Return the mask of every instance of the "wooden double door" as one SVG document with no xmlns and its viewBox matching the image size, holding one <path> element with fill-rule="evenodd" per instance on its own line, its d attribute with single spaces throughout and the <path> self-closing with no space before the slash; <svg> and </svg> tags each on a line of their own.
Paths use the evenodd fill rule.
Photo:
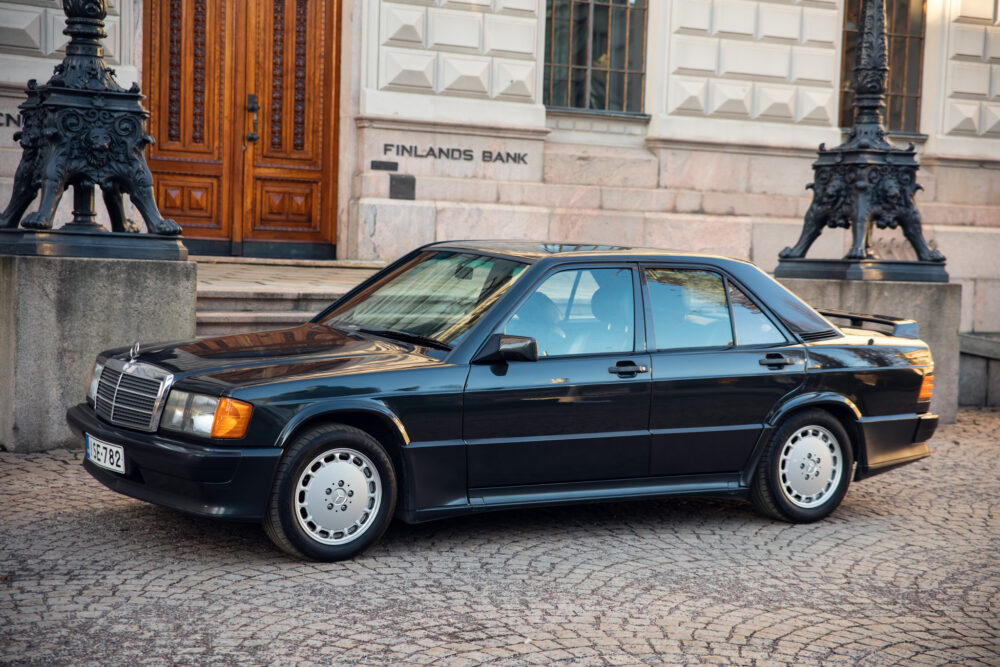
<svg viewBox="0 0 1000 667">
<path fill-rule="evenodd" d="M 181 224 L 195 251 L 268 256 L 333 256 L 336 223 L 339 0 L 146 0 L 144 18 L 144 87 L 150 112 L 149 131 L 156 141 L 147 157 L 154 176 L 154 191 L 162 214 Z"/>
</svg>

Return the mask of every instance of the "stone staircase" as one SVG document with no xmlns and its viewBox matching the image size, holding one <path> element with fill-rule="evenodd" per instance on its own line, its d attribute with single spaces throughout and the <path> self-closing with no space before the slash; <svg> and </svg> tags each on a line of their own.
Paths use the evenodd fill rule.
<svg viewBox="0 0 1000 667">
<path fill-rule="evenodd" d="M 959 333 L 960 357 L 959 405 L 969 407 L 1000 407 L 1000 332 L 980 333 Z"/>
<path fill-rule="evenodd" d="M 266 260 L 238 258 L 198 257 L 198 279 L 196 332 L 199 337 L 212 336 L 251 331 L 284 328 L 304 323 L 326 306 L 375 272 L 383 264 L 375 262 Z"/>
</svg>

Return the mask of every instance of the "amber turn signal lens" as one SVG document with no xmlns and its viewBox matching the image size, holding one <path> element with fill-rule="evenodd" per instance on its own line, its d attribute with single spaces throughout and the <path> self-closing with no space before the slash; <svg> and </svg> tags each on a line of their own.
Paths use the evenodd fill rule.
<svg viewBox="0 0 1000 667">
<path fill-rule="evenodd" d="M 932 398 L 934 386 L 934 378 L 933 374 L 924 375 L 918 396 L 918 401 L 928 401 Z"/>
<path fill-rule="evenodd" d="M 211 430 L 211 438 L 240 438 L 244 436 L 249 424 L 252 412 L 252 404 L 224 397 L 219 400 Z"/>
</svg>

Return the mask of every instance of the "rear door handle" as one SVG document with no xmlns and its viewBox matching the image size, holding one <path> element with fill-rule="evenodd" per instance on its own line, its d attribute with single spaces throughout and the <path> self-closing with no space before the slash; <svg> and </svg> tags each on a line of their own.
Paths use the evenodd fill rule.
<svg viewBox="0 0 1000 667">
<path fill-rule="evenodd" d="M 780 354 L 770 354 L 759 360 L 759 364 L 763 366 L 774 367 L 782 367 L 796 364 L 797 360 L 793 358 L 784 356 Z"/>
<path fill-rule="evenodd" d="M 643 373 L 648 372 L 648 367 L 644 365 L 638 365 L 631 362 L 619 362 L 615 365 L 608 368 L 609 373 L 616 374 L 622 377 L 629 377 L 634 376 L 639 373 Z"/>
</svg>

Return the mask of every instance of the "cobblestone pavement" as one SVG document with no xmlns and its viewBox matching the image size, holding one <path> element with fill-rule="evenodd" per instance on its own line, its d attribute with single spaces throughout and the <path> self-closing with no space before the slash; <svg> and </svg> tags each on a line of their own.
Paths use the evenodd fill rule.
<svg viewBox="0 0 1000 667">
<path fill-rule="evenodd" d="M 1000 664 L 1000 412 L 964 412 L 957 425 L 939 429 L 932 458 L 852 486 L 843 506 L 828 520 L 800 527 L 763 519 L 742 501 L 670 500 L 501 513 L 415 526 L 394 524 L 378 546 L 350 563 L 318 564 L 292 561 L 273 548 L 259 527 L 193 518 L 114 494 L 91 479 L 79 466 L 80 450 L 0 457 L 0 663 L 89 664 L 480 664 L 526 664 L 560 661 L 576 664 Z"/>
</svg>

